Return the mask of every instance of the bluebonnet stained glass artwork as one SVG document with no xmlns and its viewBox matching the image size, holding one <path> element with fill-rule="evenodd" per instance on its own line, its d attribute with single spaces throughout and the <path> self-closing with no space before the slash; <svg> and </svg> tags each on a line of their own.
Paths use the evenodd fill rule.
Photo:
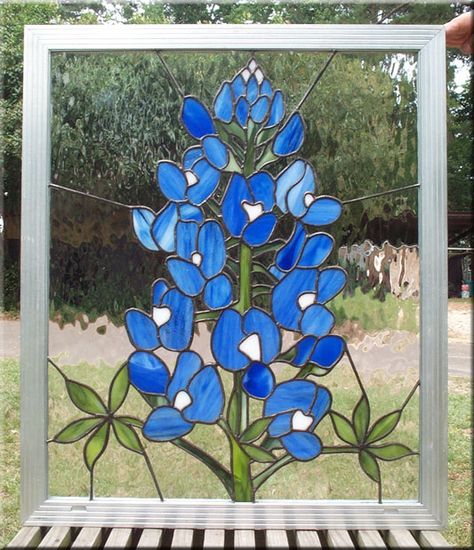
<svg viewBox="0 0 474 550">
<path fill-rule="evenodd" d="M 152 283 L 150 304 L 146 310 L 131 308 L 125 314 L 125 327 L 134 350 L 112 382 L 107 406 L 93 389 L 63 377 L 74 405 L 93 418 L 77 419 L 51 440 L 65 444 L 89 435 L 85 448 L 85 462 L 91 474 L 91 499 L 94 465 L 106 448 L 111 425 L 121 446 L 143 455 L 158 493 L 162 497 L 153 468 L 138 433 L 150 443 L 171 442 L 209 467 L 234 501 L 253 501 L 260 486 L 282 467 L 295 461 L 307 462 L 326 454 L 355 453 L 363 472 L 378 485 L 379 501 L 383 492 L 378 460 L 396 460 L 415 453 L 400 443 L 380 444 L 395 428 L 411 395 L 401 408 L 371 422 L 370 402 L 342 335 L 332 334 L 336 319 L 329 303 L 345 288 L 347 276 L 342 267 L 327 265 L 336 243 L 326 229 L 342 215 L 342 202 L 336 197 L 321 195 L 315 170 L 304 158 L 290 158 L 300 151 L 305 139 L 304 119 L 299 111 L 287 112 L 283 92 L 275 88 L 254 58 L 231 79 L 222 83 L 210 108 L 194 96 L 183 97 L 180 120 L 195 143 L 184 152 L 180 161 L 165 158 L 156 164 L 156 191 L 168 201 L 158 213 L 147 206 L 132 207 L 132 226 L 136 239 L 147 251 L 166 253 L 165 265 L 169 276 Z M 362 392 L 350 420 L 333 409 L 331 392 L 319 381 L 336 367 L 346 353 Z M 204 449 L 185 439 L 200 424 L 223 430 L 229 443 L 230 469 L 222 465 Z M 151 408 L 145 419 L 117 415 L 131 385 Z M 212 361 L 206 363 L 192 346 L 199 333 L 199 322 L 209 327 Z M 326 418 L 343 445 L 339 446 L 318 436 L 319 426 Z M 278 362 L 292 366 L 290 379 L 277 381 Z M 273 238 L 280 224 L 292 228 L 286 241 Z M 294 334 L 291 346 L 283 345 L 285 331 Z M 162 351 L 174 352 L 174 361 L 164 360 Z M 259 405 L 260 415 L 254 416 L 254 403 Z M 278 162 L 279 174 L 272 170 Z M 224 384 L 225 375 L 232 385 Z"/>
</svg>

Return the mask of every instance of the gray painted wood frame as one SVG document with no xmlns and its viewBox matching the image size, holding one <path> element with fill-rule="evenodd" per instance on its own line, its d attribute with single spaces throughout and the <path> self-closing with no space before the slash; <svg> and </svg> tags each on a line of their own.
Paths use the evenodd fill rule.
<svg viewBox="0 0 474 550">
<path fill-rule="evenodd" d="M 29 26 L 25 28 L 22 185 L 21 328 L 21 516 L 26 525 L 112 526 L 131 527 L 182 528 L 373 529 L 404 528 L 415 529 L 439 529 L 446 525 L 447 503 L 447 237 L 446 197 L 445 39 L 443 26 L 293 25 L 151 25 L 79 26 Z M 50 98 L 50 57 L 52 52 L 96 52 L 133 50 L 214 51 L 232 50 L 410 52 L 418 55 L 418 164 L 420 219 L 421 322 L 420 492 L 418 501 L 392 501 L 380 503 L 361 501 L 263 501 L 253 504 L 214 500 L 171 499 L 162 503 L 154 499 L 100 499 L 90 502 L 86 498 L 52 497 L 48 496 L 47 423 L 48 400 L 47 383 L 49 266 Z"/>
</svg>

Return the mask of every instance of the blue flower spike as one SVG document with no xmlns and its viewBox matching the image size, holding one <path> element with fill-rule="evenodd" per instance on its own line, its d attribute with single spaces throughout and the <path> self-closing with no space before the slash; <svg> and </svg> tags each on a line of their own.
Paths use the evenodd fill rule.
<svg viewBox="0 0 474 550">
<path fill-rule="evenodd" d="M 274 181 L 268 172 L 261 171 L 253 174 L 247 179 L 237 173 L 232 176 L 222 202 L 222 214 L 224 222 L 230 234 L 234 237 L 241 238 L 248 246 L 257 247 L 263 245 L 268 241 L 275 227 L 277 219 L 272 211 L 274 207 Z"/>
<path fill-rule="evenodd" d="M 287 362 L 294 367 L 304 367 L 308 365 L 313 367 L 317 367 L 318 371 L 312 371 L 311 374 L 325 375 L 331 371 L 340 361 L 346 349 L 344 339 L 340 336 L 331 334 L 318 338 L 311 336 L 306 336 L 299 340 L 284 356 L 288 358 Z"/>
<path fill-rule="evenodd" d="M 222 413 L 224 405 L 224 393 L 222 383 L 217 371 L 213 365 L 204 366 L 201 357 L 193 351 L 187 351 L 180 354 L 173 374 L 167 385 L 166 390 L 161 392 L 167 399 L 169 404 L 154 409 L 147 419 L 143 427 L 143 435 L 149 440 L 162 442 L 169 441 L 182 437 L 191 431 L 196 423 L 213 424 L 218 421 Z M 143 370 L 140 380 L 142 385 L 152 385 L 157 373 Z"/>
<path fill-rule="evenodd" d="M 282 91 L 274 90 L 256 60 L 252 58 L 245 67 L 236 74 L 232 81 L 224 81 L 216 95 L 213 108 L 217 119 L 227 124 L 235 120 L 242 128 L 246 129 L 250 122 L 260 125 L 264 128 L 271 128 L 277 126 L 282 120 L 285 114 L 285 109 Z"/>
<path fill-rule="evenodd" d="M 271 317 L 263 311 L 257 308 L 251 308 L 243 316 L 236 311 L 229 309 L 224 311 L 219 318 L 214 328 L 211 339 L 211 349 L 218 364 L 226 370 L 233 372 L 244 370 L 243 383 L 244 390 L 252 397 L 259 399 L 265 399 L 271 392 L 275 384 L 275 380 L 272 370 L 268 367 L 281 351 L 281 338 L 280 331 Z"/>
<path fill-rule="evenodd" d="M 330 392 L 324 387 L 318 385 L 313 382 L 304 380 L 296 380 L 278 384 L 266 401 L 264 407 L 264 416 L 275 416 L 268 428 L 268 433 L 270 437 L 279 439 L 282 445 L 293 458 L 302 461 L 312 460 L 321 454 L 322 448 L 321 440 L 313 432 L 321 420 L 329 411 L 332 400 Z"/>
<path fill-rule="evenodd" d="M 125 315 L 125 323 L 130 342 L 139 351 L 152 351 L 162 346 L 171 351 L 180 351 L 188 347 L 192 339 L 193 329 L 194 306 L 191 299 L 175 288 L 170 288 L 164 279 L 159 279 L 153 285 L 153 306 L 151 315 L 136 309 L 129 309 Z"/>
</svg>

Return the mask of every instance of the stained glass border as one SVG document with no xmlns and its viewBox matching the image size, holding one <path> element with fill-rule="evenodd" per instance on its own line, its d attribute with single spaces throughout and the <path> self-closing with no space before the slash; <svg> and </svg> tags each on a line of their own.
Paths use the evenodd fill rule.
<svg viewBox="0 0 474 550">
<path fill-rule="evenodd" d="M 397 528 L 437 529 L 445 526 L 447 509 L 447 276 L 445 58 L 445 38 L 442 26 L 296 25 L 237 25 L 215 26 L 183 25 L 121 26 L 30 26 L 25 28 L 25 63 L 23 121 L 21 363 L 21 518 L 28 525 L 79 525 L 220 528 Z M 47 424 L 48 401 L 47 388 L 49 253 L 50 111 L 50 57 L 52 52 L 132 51 L 220 51 L 233 50 L 413 52 L 418 54 L 418 162 L 421 293 L 420 436 L 420 492 L 418 501 L 393 501 L 381 504 L 356 501 L 263 501 L 253 504 L 213 500 L 169 500 L 163 503 L 148 499 L 98 499 L 92 503 L 83 498 L 48 498 Z"/>
</svg>

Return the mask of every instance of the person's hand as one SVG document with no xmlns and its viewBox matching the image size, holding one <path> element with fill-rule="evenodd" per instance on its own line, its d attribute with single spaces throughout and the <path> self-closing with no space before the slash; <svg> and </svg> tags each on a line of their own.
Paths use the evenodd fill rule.
<svg viewBox="0 0 474 550">
<path fill-rule="evenodd" d="M 455 18 L 445 25 L 446 37 L 446 43 L 447 47 L 452 47 L 459 48 L 464 54 L 473 54 L 473 48 L 473 12 L 469 11 Z"/>
</svg>

